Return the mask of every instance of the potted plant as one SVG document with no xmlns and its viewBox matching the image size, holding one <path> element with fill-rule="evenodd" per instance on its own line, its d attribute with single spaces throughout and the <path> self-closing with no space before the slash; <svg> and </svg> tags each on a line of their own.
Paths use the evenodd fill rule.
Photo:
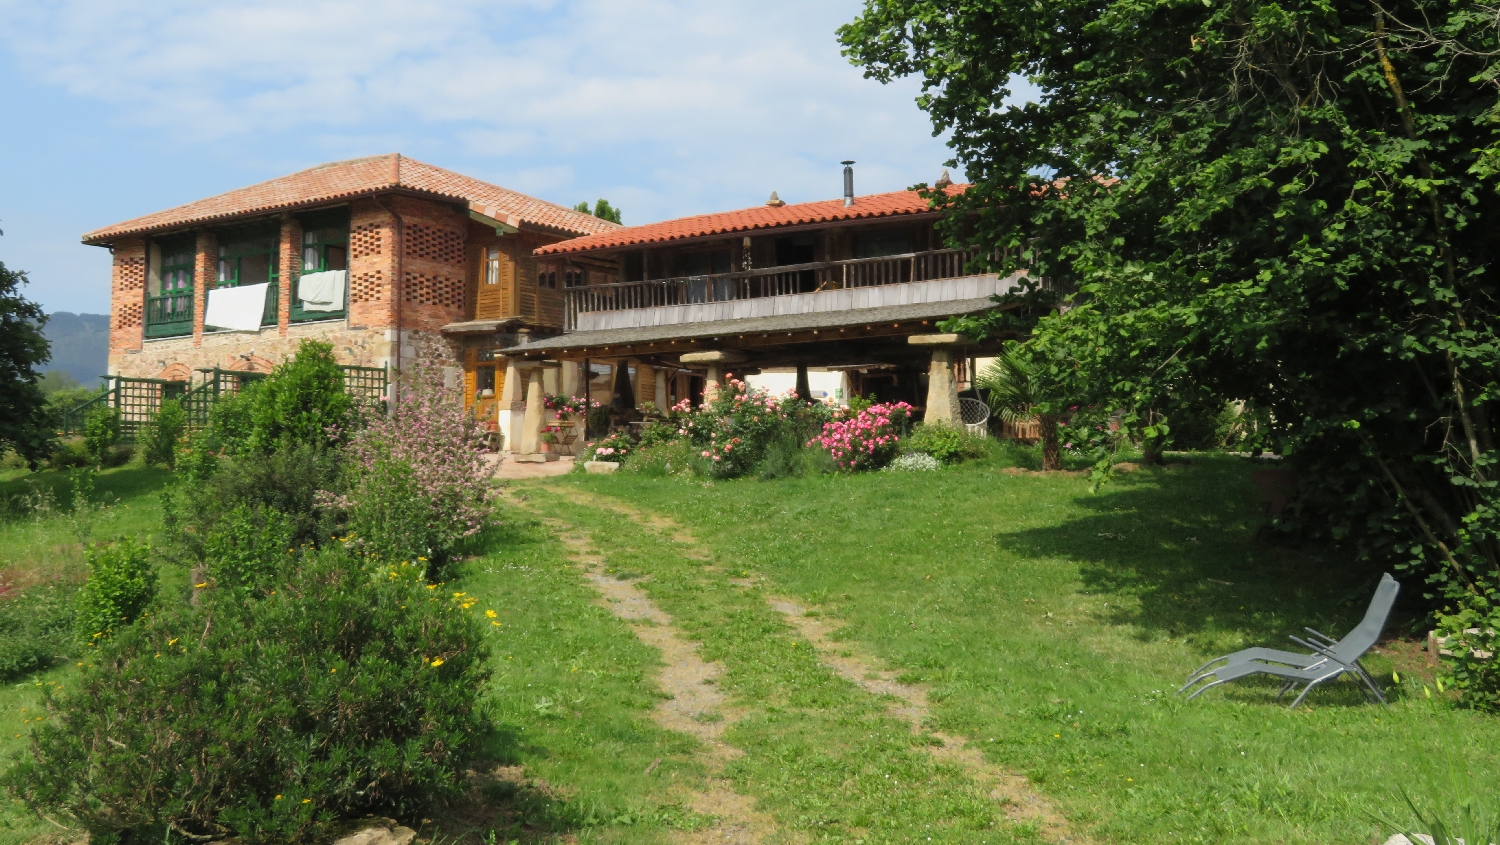
<svg viewBox="0 0 1500 845">
<path fill-rule="evenodd" d="M 554 445 L 558 442 L 562 427 L 555 425 L 548 425 L 539 432 L 539 448 L 542 453 L 550 453 L 553 449 Z"/>
</svg>

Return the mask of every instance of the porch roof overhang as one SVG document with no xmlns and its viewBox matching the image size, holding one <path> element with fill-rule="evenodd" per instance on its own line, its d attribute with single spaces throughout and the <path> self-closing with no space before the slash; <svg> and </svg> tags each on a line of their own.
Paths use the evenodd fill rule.
<svg viewBox="0 0 1500 845">
<path fill-rule="evenodd" d="M 930 302 L 825 312 L 811 312 L 732 320 L 574 332 L 507 348 L 502 353 L 513 357 L 577 358 L 634 356 L 687 352 L 709 349 L 763 347 L 896 336 L 903 338 L 899 345 L 910 348 L 903 339 L 909 335 L 934 333 L 936 322 L 945 318 L 983 312 L 997 307 L 993 298 L 984 298 Z"/>
<path fill-rule="evenodd" d="M 490 334 L 511 326 L 520 326 L 524 324 L 524 318 L 518 316 L 498 319 L 476 320 L 446 324 L 439 329 L 443 335 L 450 335 Z"/>
</svg>

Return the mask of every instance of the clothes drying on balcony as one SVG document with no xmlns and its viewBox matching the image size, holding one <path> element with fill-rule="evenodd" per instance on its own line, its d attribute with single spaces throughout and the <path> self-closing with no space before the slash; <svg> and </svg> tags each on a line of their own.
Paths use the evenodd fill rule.
<svg viewBox="0 0 1500 845">
<path fill-rule="evenodd" d="M 348 277 L 348 272 L 344 270 L 335 270 L 305 274 L 298 281 L 298 297 L 304 311 L 331 312 L 343 310 Z"/>
<path fill-rule="evenodd" d="M 204 321 L 206 327 L 237 331 L 259 331 L 265 309 L 269 282 L 252 285 L 216 288 L 208 292 Z"/>
</svg>

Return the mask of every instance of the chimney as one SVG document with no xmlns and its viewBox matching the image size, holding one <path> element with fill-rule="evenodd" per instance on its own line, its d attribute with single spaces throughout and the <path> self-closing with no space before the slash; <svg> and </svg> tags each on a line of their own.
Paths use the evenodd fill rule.
<svg viewBox="0 0 1500 845">
<path fill-rule="evenodd" d="M 780 199 L 776 191 L 772 191 L 769 199 L 766 203 L 767 206 L 772 207 L 782 207 L 786 205 L 786 203 Z"/>
<path fill-rule="evenodd" d="M 843 175 L 844 187 L 843 203 L 844 207 L 852 207 L 854 204 L 854 179 L 852 166 L 855 162 L 851 160 L 847 160 L 840 163 L 844 165 Z"/>
</svg>

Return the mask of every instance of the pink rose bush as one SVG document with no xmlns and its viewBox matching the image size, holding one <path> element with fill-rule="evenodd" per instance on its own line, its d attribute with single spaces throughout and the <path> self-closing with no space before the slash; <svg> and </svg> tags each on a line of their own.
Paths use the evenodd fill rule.
<svg viewBox="0 0 1500 845">
<path fill-rule="evenodd" d="M 339 496 L 326 496 L 324 501 L 347 514 L 351 538 L 379 557 L 393 561 L 425 557 L 439 562 L 450 556 L 464 539 L 476 534 L 492 521 L 492 469 L 481 457 L 481 428 L 471 413 L 465 410 L 458 391 L 444 387 L 439 371 L 417 371 L 384 415 L 374 415 L 367 427 L 354 434 L 345 451 L 346 492 Z"/>
<path fill-rule="evenodd" d="M 905 402 L 871 406 L 851 416 L 845 414 L 825 424 L 820 434 L 808 442 L 807 446 L 821 448 L 828 452 L 840 469 L 851 472 L 878 469 L 889 463 L 897 454 L 899 440 L 914 408 Z"/>
<path fill-rule="evenodd" d="M 591 451 L 587 453 L 586 460 L 615 462 L 623 463 L 626 459 L 636 448 L 635 444 L 625 432 L 616 432 L 603 437 L 591 447 Z"/>
</svg>

